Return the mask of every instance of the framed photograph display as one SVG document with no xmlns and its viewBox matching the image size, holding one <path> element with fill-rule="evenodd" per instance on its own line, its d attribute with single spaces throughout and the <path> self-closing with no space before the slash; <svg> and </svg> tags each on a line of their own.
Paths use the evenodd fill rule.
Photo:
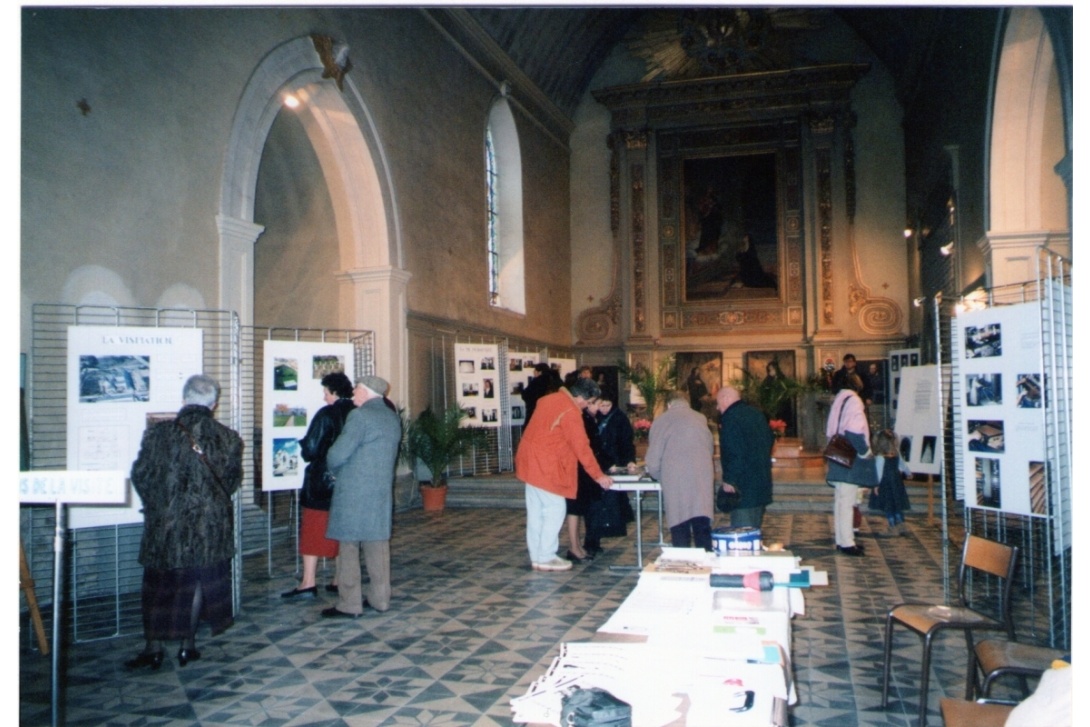
<svg viewBox="0 0 1090 727">
<path fill-rule="evenodd" d="M 261 420 L 262 445 L 261 454 L 262 466 L 261 485 L 262 491 L 298 490 L 302 485 L 306 464 L 302 458 L 299 442 L 305 435 L 314 413 L 325 405 L 321 379 L 330 372 L 354 372 L 354 351 L 351 343 L 331 343 L 308 341 L 288 341 L 266 340 L 263 345 L 264 375 Z"/>
<path fill-rule="evenodd" d="M 1040 349 L 1040 305 L 1034 302 L 961 313 L 953 322 L 951 352 L 956 395 L 955 422 L 961 443 L 961 477 L 966 505 L 1025 515 L 1046 515 L 1048 510 L 1043 468 L 1045 437 L 1043 402 L 1045 387 L 1041 372 Z"/>
</svg>

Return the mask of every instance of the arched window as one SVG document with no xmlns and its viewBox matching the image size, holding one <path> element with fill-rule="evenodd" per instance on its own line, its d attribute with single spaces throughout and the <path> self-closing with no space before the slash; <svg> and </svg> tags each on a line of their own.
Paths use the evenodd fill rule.
<svg viewBox="0 0 1090 727">
<path fill-rule="evenodd" d="M 487 226 L 488 294 L 490 305 L 525 314 L 525 301 L 521 156 L 514 118 L 506 98 L 500 98 L 492 106 L 485 135 L 485 164 L 487 191 Z"/>
</svg>

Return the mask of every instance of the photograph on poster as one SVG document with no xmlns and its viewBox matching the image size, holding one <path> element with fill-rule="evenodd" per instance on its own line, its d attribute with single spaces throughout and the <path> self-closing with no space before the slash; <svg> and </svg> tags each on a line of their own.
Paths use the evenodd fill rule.
<svg viewBox="0 0 1090 727">
<path fill-rule="evenodd" d="M 512 414 L 512 418 L 516 420 L 522 420 L 524 417 L 523 407 L 515 405 L 511 408 Z"/>
<path fill-rule="evenodd" d="M 977 505 L 996 508 L 1001 508 L 1000 471 L 1000 461 L 997 459 L 978 457 L 975 460 L 976 485 Z"/>
<path fill-rule="evenodd" d="M 933 464 L 935 459 L 936 437 L 929 435 L 923 437 L 921 451 L 920 463 L 924 464 Z"/>
<path fill-rule="evenodd" d="M 471 360 L 459 360 L 458 365 L 458 370 L 460 374 L 471 374 L 475 373 L 475 362 Z"/>
<path fill-rule="evenodd" d="M 521 358 L 511 358 L 508 365 L 509 371 L 515 372 L 519 372 L 523 370 L 523 362 Z"/>
<path fill-rule="evenodd" d="M 273 477 L 291 477 L 297 475 L 299 471 L 300 451 L 299 441 L 294 438 L 273 438 Z"/>
<path fill-rule="evenodd" d="M 515 396 L 521 396 L 525 388 L 525 384 L 521 381 L 515 381 L 512 388 L 511 394 Z"/>
<path fill-rule="evenodd" d="M 79 399 L 80 403 L 123 402 L 148 402 L 150 393 L 150 356 L 136 355 L 109 355 L 103 356 L 79 355 Z"/>
<path fill-rule="evenodd" d="M 968 449 L 975 452 L 1000 453 L 1005 452 L 1004 429 L 1004 422 L 999 420 L 968 420 L 967 426 L 968 430 Z"/>
<path fill-rule="evenodd" d="M 480 370 L 495 370 L 495 358 L 492 356 L 483 356 L 480 362 Z"/>
<path fill-rule="evenodd" d="M 474 382 L 462 383 L 462 396 L 464 397 L 479 396 L 479 391 L 478 384 Z"/>
<path fill-rule="evenodd" d="M 992 374 L 966 374 L 966 404 L 971 407 L 1002 404 L 1002 397 L 1001 374 L 996 373 Z"/>
<path fill-rule="evenodd" d="M 908 354 L 900 354 L 900 364 L 902 368 L 909 366 L 909 358 Z"/>
<path fill-rule="evenodd" d="M 299 368 L 298 361 L 293 358 L 275 358 L 273 366 L 273 386 L 274 390 L 283 391 L 298 391 L 298 374 Z"/>
<path fill-rule="evenodd" d="M 1015 403 L 1018 408 L 1041 408 L 1042 404 L 1042 395 L 1041 378 L 1039 374 L 1033 373 L 1028 374 L 1019 374 L 1017 378 Z"/>
<path fill-rule="evenodd" d="M 1044 474 L 1044 463 L 1040 461 L 1029 461 L 1029 474 L 1031 510 L 1035 514 L 1047 514 L 1047 495 Z"/>
<path fill-rule="evenodd" d="M 482 394 L 483 398 L 494 398 L 494 383 L 492 378 L 485 378 L 482 382 Z"/>
<path fill-rule="evenodd" d="M 1002 356 L 1002 337 L 1000 324 L 994 323 L 983 326 L 965 326 L 965 344 L 966 358 L 977 358 Z"/>
<path fill-rule="evenodd" d="M 344 357 L 337 355 L 314 355 L 312 359 L 312 378 L 320 381 L 322 378 L 331 373 L 345 373 Z"/>
<path fill-rule="evenodd" d="M 890 359 L 890 369 L 893 373 L 899 371 L 899 356 L 892 356 Z"/>
<path fill-rule="evenodd" d="M 482 409 L 482 422 L 497 422 L 497 409 Z"/>
<path fill-rule="evenodd" d="M 284 403 L 279 403 L 274 406 L 272 417 L 274 427 L 305 427 L 307 424 L 307 411 L 305 407 L 301 406 L 294 406 Z"/>
<path fill-rule="evenodd" d="M 911 353 L 909 359 L 909 366 L 919 366 L 919 355 L 916 353 Z"/>
<path fill-rule="evenodd" d="M 466 420 L 477 420 L 477 408 L 472 406 L 463 406 L 462 408 L 467 412 Z"/>
<path fill-rule="evenodd" d="M 912 446 L 912 436 L 901 436 L 899 451 L 901 459 L 905 462 L 909 462 Z"/>
</svg>

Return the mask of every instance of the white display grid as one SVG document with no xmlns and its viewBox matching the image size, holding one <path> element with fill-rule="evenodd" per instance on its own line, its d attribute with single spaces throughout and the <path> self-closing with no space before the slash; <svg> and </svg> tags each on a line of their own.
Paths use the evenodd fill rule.
<svg viewBox="0 0 1090 727">
<path fill-rule="evenodd" d="M 455 380 L 457 404 L 470 413 L 463 421 L 461 425 L 488 428 L 498 428 L 508 414 L 501 411 L 499 390 L 504 383 L 499 366 L 499 347 L 495 344 L 455 344 L 456 373 Z"/>
</svg>

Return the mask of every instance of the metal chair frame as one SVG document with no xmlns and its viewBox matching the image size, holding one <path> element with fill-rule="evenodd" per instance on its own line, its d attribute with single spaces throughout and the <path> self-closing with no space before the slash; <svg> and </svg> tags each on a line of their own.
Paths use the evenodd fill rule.
<svg viewBox="0 0 1090 727">
<path fill-rule="evenodd" d="M 1004 631 L 1010 640 L 1014 640 L 1014 628 L 1011 610 L 1010 596 L 1019 548 L 972 535 L 967 535 L 958 574 L 958 600 L 955 606 L 919 603 L 903 603 L 893 607 L 887 614 L 884 647 L 884 663 L 882 689 L 882 708 L 888 707 L 888 700 L 892 653 L 893 628 L 897 622 L 914 631 L 922 638 L 923 644 L 920 685 L 919 727 L 926 727 L 931 655 L 934 638 L 943 632 L 952 629 L 961 630 L 965 636 L 968 658 L 966 699 L 971 699 L 977 664 L 974 653 L 973 633 L 977 631 Z M 998 619 L 972 608 L 967 595 L 969 570 L 979 571 L 1001 579 Z"/>
</svg>

